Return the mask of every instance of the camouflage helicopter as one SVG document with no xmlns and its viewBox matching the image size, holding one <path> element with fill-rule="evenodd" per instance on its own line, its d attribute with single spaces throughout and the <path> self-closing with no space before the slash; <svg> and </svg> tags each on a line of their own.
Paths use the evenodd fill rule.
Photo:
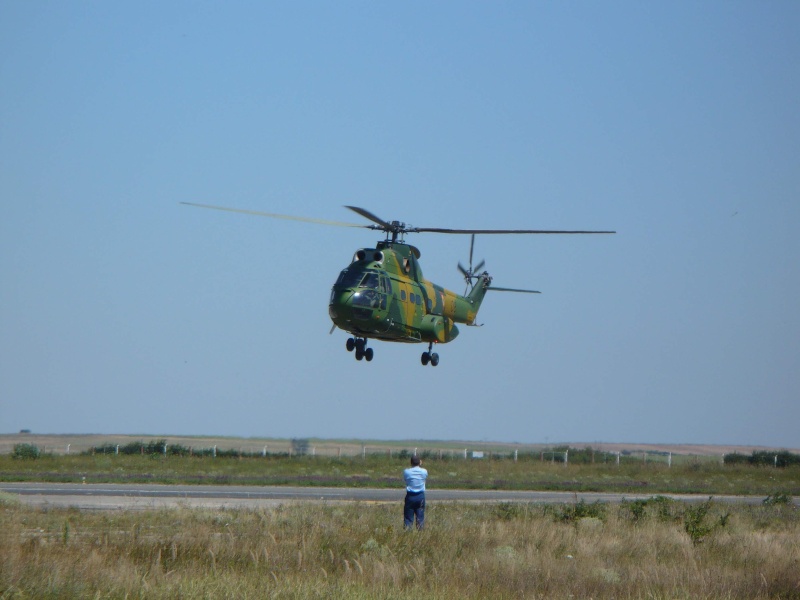
<svg viewBox="0 0 800 600">
<path fill-rule="evenodd" d="M 347 351 L 354 352 L 357 360 L 371 362 L 374 356 L 374 349 L 367 346 L 369 339 L 392 342 L 427 343 L 429 348 L 421 354 L 421 365 L 439 365 L 439 354 L 432 351 L 434 345 L 453 341 L 459 334 L 457 323 L 473 326 L 479 309 L 487 292 L 496 291 L 538 294 L 540 291 L 492 286 L 492 278 L 487 271 L 479 272 L 485 264 L 483 260 L 476 266 L 472 266 L 475 234 L 613 234 L 615 231 L 579 231 L 511 229 L 461 229 L 416 227 L 397 221 L 385 221 L 364 208 L 345 206 L 368 220 L 372 224 L 356 224 L 187 202 L 182 204 L 204 208 L 329 225 L 370 229 L 384 232 L 386 237 L 373 248 L 363 248 L 356 251 L 350 264 L 341 271 L 332 288 L 328 309 L 333 324 L 331 334 L 337 327 L 352 335 L 346 342 Z M 404 241 L 405 233 L 471 234 L 469 264 L 466 268 L 459 261 L 458 268 L 467 283 L 462 296 L 424 278 L 419 262 L 420 250 Z"/>
</svg>

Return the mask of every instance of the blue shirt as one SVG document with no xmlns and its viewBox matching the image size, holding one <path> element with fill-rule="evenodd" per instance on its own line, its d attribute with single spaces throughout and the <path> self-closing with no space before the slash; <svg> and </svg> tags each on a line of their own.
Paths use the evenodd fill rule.
<svg viewBox="0 0 800 600">
<path fill-rule="evenodd" d="M 406 468 L 403 473 L 407 491 L 413 493 L 425 492 L 425 482 L 428 475 L 427 470 L 419 466 Z"/>
</svg>

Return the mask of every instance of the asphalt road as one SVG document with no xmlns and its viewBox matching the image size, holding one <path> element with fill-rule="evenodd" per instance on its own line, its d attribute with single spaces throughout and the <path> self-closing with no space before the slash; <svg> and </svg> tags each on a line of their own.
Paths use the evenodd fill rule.
<svg viewBox="0 0 800 600">
<path fill-rule="evenodd" d="M 405 494 L 401 489 L 344 488 L 261 486 L 204 486 L 125 484 L 0 483 L 0 492 L 16 495 L 23 504 L 42 507 L 74 507 L 84 510 L 142 510 L 169 507 L 249 508 L 270 507 L 297 502 L 401 502 Z M 555 503 L 569 503 L 579 501 L 617 503 L 627 500 L 652 497 L 652 494 L 581 493 L 561 492 L 481 490 L 444 490 L 430 489 L 426 493 L 427 501 Z M 761 504 L 764 496 L 713 496 L 716 501 L 749 504 Z M 708 495 L 681 495 L 663 494 L 676 500 L 695 502 L 707 500 Z"/>
</svg>

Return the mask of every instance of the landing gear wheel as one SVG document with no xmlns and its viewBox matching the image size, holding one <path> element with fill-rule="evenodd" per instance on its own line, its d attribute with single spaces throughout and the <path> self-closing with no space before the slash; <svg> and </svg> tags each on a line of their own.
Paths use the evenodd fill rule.
<svg viewBox="0 0 800 600">
<path fill-rule="evenodd" d="M 367 347 L 367 339 L 355 337 L 356 338 L 349 338 L 346 345 L 349 352 L 350 351 L 355 350 L 355 356 L 356 360 L 361 361 L 365 358 L 368 362 L 373 359 L 374 355 L 373 349 Z"/>
<path fill-rule="evenodd" d="M 431 351 L 433 347 L 433 341 L 429 345 L 428 350 L 422 354 L 421 358 L 421 362 L 424 367 L 430 363 L 434 367 L 439 364 L 439 355 L 436 353 L 432 353 Z"/>
</svg>

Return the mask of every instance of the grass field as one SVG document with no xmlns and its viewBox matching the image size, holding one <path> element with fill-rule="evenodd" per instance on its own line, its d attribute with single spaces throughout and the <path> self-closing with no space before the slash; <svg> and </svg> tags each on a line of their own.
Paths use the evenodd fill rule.
<svg viewBox="0 0 800 600">
<path fill-rule="evenodd" d="M 401 472 L 407 465 L 407 458 L 374 453 L 365 457 L 275 456 L 244 458 L 220 458 L 188 456 L 132 456 L 96 454 L 92 455 L 44 456 L 35 460 L 15 459 L 8 455 L 0 455 L 0 480 L 105 483 L 162 483 L 323 486 L 344 487 L 400 487 Z M 586 491 L 606 491 L 637 494 L 695 493 L 709 495 L 766 495 L 780 492 L 795 496 L 800 495 L 800 467 L 777 468 L 737 465 L 724 466 L 715 461 L 700 461 L 677 463 L 670 467 L 663 463 L 645 463 L 635 460 L 620 463 L 570 464 L 540 460 L 538 456 L 525 455 L 516 461 L 510 458 L 473 460 L 431 457 L 423 461 L 430 474 L 428 483 L 430 488 Z"/>
<path fill-rule="evenodd" d="M 403 532 L 400 503 L 289 504 L 271 509 L 212 510 L 183 508 L 132 512 L 25 508 L 13 495 L 0 494 L 0 598 L 305 598 L 472 599 L 484 598 L 587 599 L 800 599 L 800 512 L 791 499 L 800 494 L 800 469 L 722 465 L 718 456 L 684 455 L 670 465 L 646 453 L 626 455 L 619 463 L 600 453 L 567 463 L 533 451 L 518 453 L 516 461 L 508 449 L 484 447 L 485 459 L 466 459 L 461 452 L 422 448 L 431 488 L 517 489 L 630 492 L 651 497 L 615 505 L 573 503 L 561 505 L 429 503 L 425 532 Z M 400 472 L 407 464 L 408 446 L 378 446 L 369 450 L 354 443 L 355 452 L 298 456 L 274 447 L 266 454 L 245 457 L 51 453 L 27 460 L 0 453 L 0 478 L 6 481 L 65 481 L 400 487 Z M 676 502 L 658 495 L 671 493 L 768 495 L 770 503 L 758 506 Z"/>
<path fill-rule="evenodd" d="M 576 504 L 563 506 L 434 504 L 429 506 L 425 531 L 402 532 L 399 504 L 290 505 L 270 510 L 220 510 L 176 509 L 145 512 L 80 512 L 73 510 L 37 510 L 18 505 L 10 495 L 0 499 L 0 598 L 297 598 L 476 599 L 483 598 L 590 599 L 800 599 L 800 511 L 784 502 L 761 506 L 688 505 L 660 498 L 616 506 Z"/>
</svg>

